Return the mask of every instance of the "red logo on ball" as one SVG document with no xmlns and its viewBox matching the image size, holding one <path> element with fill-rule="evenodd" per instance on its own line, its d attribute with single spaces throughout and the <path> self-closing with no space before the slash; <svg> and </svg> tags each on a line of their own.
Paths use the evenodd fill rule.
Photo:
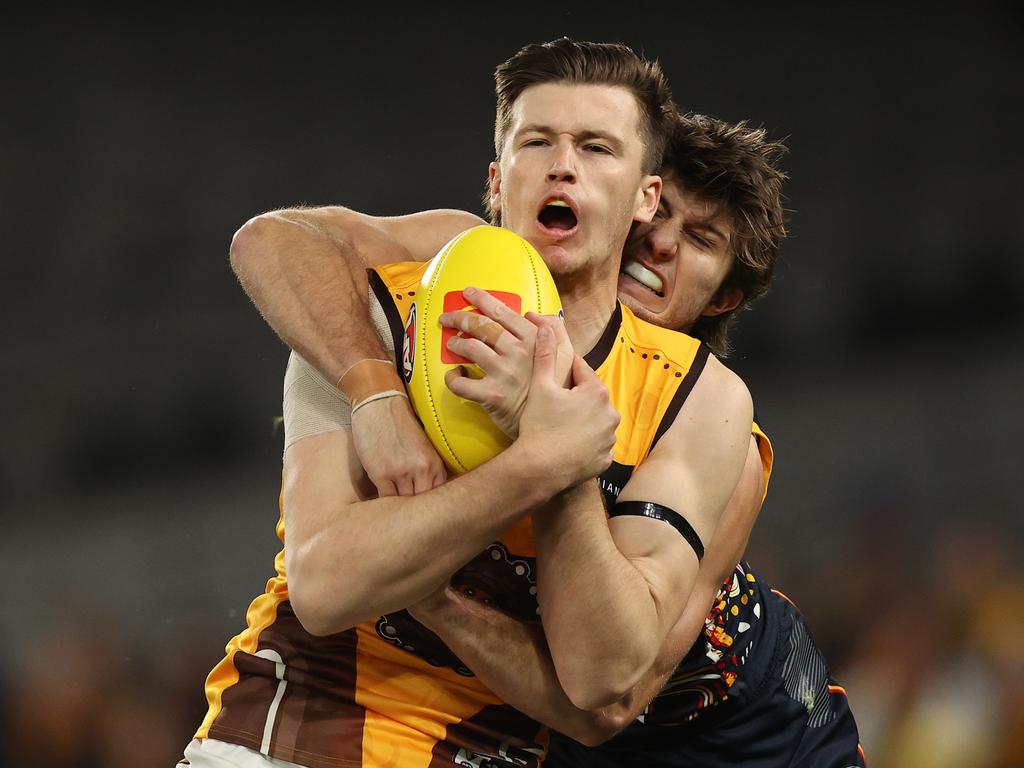
<svg viewBox="0 0 1024 768">
<path fill-rule="evenodd" d="M 448 350 L 448 341 L 452 338 L 457 336 L 461 337 L 467 335 L 457 329 L 443 327 L 441 341 L 441 362 L 448 364 L 472 364 L 469 360 Z M 443 306 L 443 312 L 464 311 L 481 314 L 478 309 L 465 299 L 461 291 L 451 291 L 444 295 Z M 521 314 L 522 300 L 518 294 L 503 291 L 487 290 L 488 294 L 500 301 L 518 314 Z"/>
</svg>

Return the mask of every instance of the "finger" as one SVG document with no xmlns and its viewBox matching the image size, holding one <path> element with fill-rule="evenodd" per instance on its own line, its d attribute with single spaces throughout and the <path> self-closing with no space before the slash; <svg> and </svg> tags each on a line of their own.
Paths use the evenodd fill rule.
<svg viewBox="0 0 1024 768">
<path fill-rule="evenodd" d="M 465 368 L 461 365 L 450 369 L 445 373 L 444 380 L 446 385 L 449 386 L 454 379 L 461 377 L 465 377 L 468 375 Z"/>
<path fill-rule="evenodd" d="M 446 384 L 451 392 L 461 398 L 482 404 L 487 398 L 489 390 L 488 384 L 482 379 L 475 379 L 468 376 L 454 376 L 449 378 L 446 373 Z"/>
<path fill-rule="evenodd" d="M 375 479 L 371 477 L 371 479 L 378 491 L 378 497 L 389 497 L 399 495 L 396 487 L 394 483 L 388 479 L 380 478 Z"/>
<path fill-rule="evenodd" d="M 561 323 L 557 315 L 552 315 L 540 314 L 529 310 L 524 317 L 535 325 L 539 327 L 543 326 L 554 327 L 554 323 Z"/>
<path fill-rule="evenodd" d="M 439 321 L 442 326 L 455 329 L 478 339 L 492 347 L 496 347 L 499 341 L 506 333 L 505 329 L 494 321 L 482 315 L 463 311 L 443 313 L 439 317 Z"/>
<path fill-rule="evenodd" d="M 404 497 L 408 497 L 414 495 L 415 491 L 413 480 L 407 476 L 403 476 L 398 478 L 395 485 L 399 496 Z"/>
<path fill-rule="evenodd" d="M 413 493 L 417 495 L 434 487 L 432 474 L 429 467 L 423 470 L 415 473 L 413 477 Z"/>
<path fill-rule="evenodd" d="M 543 315 L 532 312 L 527 313 L 525 317 L 537 327 L 547 327 L 551 329 L 555 336 L 556 346 L 562 348 L 571 349 L 572 347 L 564 321 L 559 315 Z"/>
<path fill-rule="evenodd" d="M 518 338 L 531 335 L 533 326 L 524 317 L 484 290 L 473 287 L 469 287 L 463 291 L 464 298 L 472 303 L 480 313 L 498 323 L 506 330 L 512 333 Z"/>
<path fill-rule="evenodd" d="M 551 381 L 554 375 L 556 351 L 554 336 L 550 328 L 542 327 L 537 332 L 534 354 L 533 382 Z"/>
<path fill-rule="evenodd" d="M 489 346 L 496 349 L 502 336 L 506 336 L 508 332 L 496 322 L 488 320 L 486 323 L 479 323 L 472 335 Z"/>
<path fill-rule="evenodd" d="M 447 346 L 450 351 L 480 366 L 485 373 L 494 369 L 494 365 L 498 358 L 498 354 L 481 340 L 471 337 L 454 337 L 448 340 Z"/>
</svg>

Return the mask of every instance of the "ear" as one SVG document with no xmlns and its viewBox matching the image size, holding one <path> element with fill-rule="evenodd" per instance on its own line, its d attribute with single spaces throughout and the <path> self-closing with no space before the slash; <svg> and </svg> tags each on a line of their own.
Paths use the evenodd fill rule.
<svg viewBox="0 0 1024 768">
<path fill-rule="evenodd" d="M 501 173 L 500 166 L 497 161 L 493 161 L 489 164 L 488 171 L 489 198 L 491 210 L 496 214 L 500 213 L 501 209 Z"/>
<path fill-rule="evenodd" d="M 724 288 L 719 290 L 701 313 L 702 316 L 709 317 L 717 316 L 734 310 L 742 301 L 745 294 L 740 288 Z"/>
<path fill-rule="evenodd" d="M 641 186 L 637 194 L 637 203 L 633 218 L 636 222 L 649 223 L 657 212 L 663 183 L 660 176 L 651 175 L 643 178 Z"/>
</svg>

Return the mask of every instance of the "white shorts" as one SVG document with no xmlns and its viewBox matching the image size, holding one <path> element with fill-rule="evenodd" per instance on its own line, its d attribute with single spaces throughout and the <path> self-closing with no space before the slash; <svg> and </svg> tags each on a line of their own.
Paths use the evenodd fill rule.
<svg viewBox="0 0 1024 768">
<path fill-rule="evenodd" d="M 186 767 L 191 768 L 304 768 L 298 764 L 273 758 L 243 746 L 231 744 L 214 739 L 193 739 L 184 751 L 184 759 L 177 764 L 178 768 Z"/>
</svg>

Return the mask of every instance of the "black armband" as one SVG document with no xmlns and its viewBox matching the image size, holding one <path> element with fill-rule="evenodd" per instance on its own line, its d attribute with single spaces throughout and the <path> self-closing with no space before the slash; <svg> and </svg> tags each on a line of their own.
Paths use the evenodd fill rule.
<svg viewBox="0 0 1024 768">
<path fill-rule="evenodd" d="M 700 561 L 704 555 L 704 547 L 698 534 L 684 517 L 670 508 L 653 502 L 631 501 L 617 502 L 609 512 L 609 517 L 624 516 L 640 516 L 662 521 L 672 526 L 693 548 Z"/>
</svg>

